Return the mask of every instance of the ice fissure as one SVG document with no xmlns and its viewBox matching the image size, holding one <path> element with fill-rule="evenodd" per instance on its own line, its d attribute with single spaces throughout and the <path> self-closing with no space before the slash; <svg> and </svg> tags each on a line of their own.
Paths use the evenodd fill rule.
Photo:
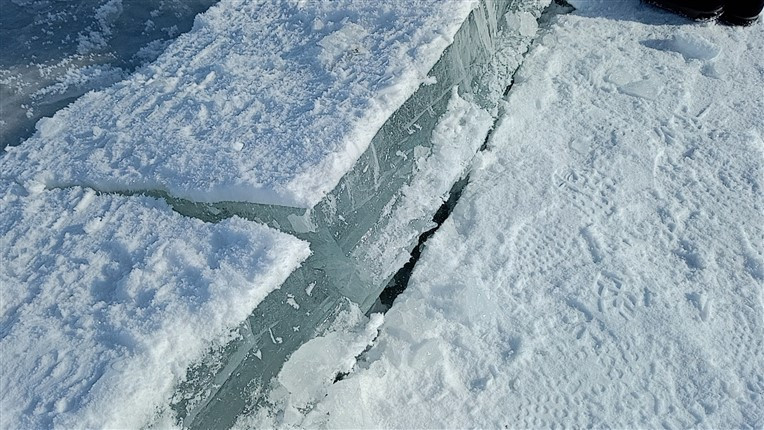
<svg viewBox="0 0 764 430">
<path fill-rule="evenodd" d="M 470 181 L 468 174 L 454 183 L 449 192 L 448 197 L 433 215 L 432 222 L 436 225 L 420 235 L 416 244 L 411 251 L 409 260 L 394 274 L 379 296 L 378 300 L 368 312 L 386 312 L 392 306 L 395 299 L 407 288 L 409 280 L 414 269 L 428 240 L 433 236 L 450 215 L 461 197 L 464 189 Z M 555 0 L 553 4 L 544 10 L 538 20 L 541 31 L 548 26 L 552 17 L 560 14 L 569 13 L 575 9 L 563 0 Z M 494 122 L 487 134 L 478 152 L 488 150 L 488 144 L 497 124 Z M 503 92 L 504 97 L 508 96 L 514 84 L 514 80 L 511 76 Z M 496 118 L 503 117 L 503 106 L 499 106 L 499 113 Z M 342 379 L 347 375 L 339 374 L 338 380 Z"/>
<path fill-rule="evenodd" d="M 313 253 L 287 280 L 281 288 L 266 298 L 241 328 L 241 337 L 222 350 L 211 352 L 205 361 L 190 370 L 185 382 L 179 387 L 171 405 L 181 425 L 192 428 L 229 428 L 235 423 L 236 417 L 266 404 L 268 386 L 288 357 L 305 342 L 325 331 L 337 315 L 352 303 L 363 311 L 370 311 L 380 299 L 389 304 L 416 260 L 420 244 L 445 220 L 467 181 L 467 168 L 493 126 L 505 90 L 535 34 L 545 2 L 497 1 L 485 0 L 471 14 L 429 74 L 430 79 L 386 121 L 354 167 L 320 203 L 308 210 L 281 206 L 234 202 L 203 204 L 165 196 L 178 213 L 214 222 L 234 215 L 266 224 L 309 242 Z"/>
<path fill-rule="evenodd" d="M 434 227 L 424 232 L 419 236 L 417 244 L 411 251 L 410 258 L 395 274 L 380 295 L 378 301 L 370 311 L 377 312 L 386 312 L 393 304 L 395 300 L 406 288 L 412 273 L 419 259 L 428 239 L 432 237 L 450 215 L 459 199 L 464 188 L 470 180 L 468 176 L 456 182 L 449 193 L 449 197 L 438 209 L 432 219 L 435 224 Z"/>
</svg>

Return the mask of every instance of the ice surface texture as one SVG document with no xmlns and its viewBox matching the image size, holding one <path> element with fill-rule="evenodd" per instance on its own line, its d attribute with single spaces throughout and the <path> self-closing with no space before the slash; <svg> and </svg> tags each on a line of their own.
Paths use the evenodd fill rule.
<svg viewBox="0 0 764 430">
<path fill-rule="evenodd" d="M 262 392 L 288 355 L 322 328 L 351 298 L 365 311 L 403 260 L 456 180 L 462 175 L 498 113 L 497 104 L 536 29 L 536 20 L 545 1 L 484 1 L 476 7 L 468 2 L 400 2 L 389 6 L 360 3 L 246 3 L 227 1 L 200 18 L 194 31 L 180 38 L 156 64 L 111 89 L 88 95 L 52 119 L 40 122 L 37 135 L 0 160 L 0 175 L 14 178 L 32 190 L 79 184 L 107 190 L 153 189 L 169 191 L 168 200 L 184 215 L 217 222 L 236 214 L 298 235 L 312 243 L 314 254 L 286 280 L 280 291 L 270 294 L 240 328 L 243 336 L 195 365 L 174 395 L 172 408 L 183 424 L 202 428 L 232 425 L 238 411 L 254 407 L 261 399 L 252 393 Z M 300 180 L 308 181 L 297 187 L 318 199 L 333 187 L 311 210 L 261 204 L 225 202 L 210 206 L 198 201 L 246 199 L 235 190 L 265 194 L 278 191 L 284 195 L 256 202 L 300 205 L 288 187 Z M 246 181 L 265 174 L 269 181 L 260 188 Z M 332 175 L 342 176 L 336 187 L 325 181 Z M 170 185 L 201 193 L 184 194 Z M 312 186 L 328 188 L 314 194 Z M 310 177 L 298 172 L 319 172 Z"/>
<path fill-rule="evenodd" d="M 386 120 L 416 91 L 478 1 L 474 0 L 411 0 L 391 2 L 327 1 L 253 1 L 225 0 L 197 18 L 193 30 L 177 39 L 155 63 L 115 86 L 85 96 L 50 119 L 39 121 L 36 134 L 19 148 L 13 148 L 1 163 L 3 174 L 51 186 L 82 185 L 104 190 L 164 190 L 175 196 L 202 202 L 231 200 L 311 208 L 348 172 Z"/>
<path fill-rule="evenodd" d="M 15 183 L 2 181 L 0 224 L 0 283 L 3 289 L 0 304 L 0 348 L 3 357 L 0 372 L 0 405 L 3 428 L 103 428 L 140 428 L 168 401 L 174 387 L 185 375 L 186 368 L 213 344 L 223 344 L 266 295 L 279 286 L 310 252 L 306 243 L 258 224 L 234 218 L 212 225 L 177 215 L 162 201 L 144 197 L 116 197 L 78 188 L 31 194 Z"/>
</svg>

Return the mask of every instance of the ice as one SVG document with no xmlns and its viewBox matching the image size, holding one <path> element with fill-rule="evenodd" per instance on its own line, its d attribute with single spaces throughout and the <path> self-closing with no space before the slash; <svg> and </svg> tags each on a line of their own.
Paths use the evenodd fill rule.
<svg viewBox="0 0 764 430">
<path fill-rule="evenodd" d="M 370 319 L 365 317 L 357 306 L 353 306 L 338 316 L 333 325 L 326 334 L 314 338 L 305 343 L 298 351 L 293 354 L 278 376 L 278 383 L 290 394 L 285 398 L 292 403 L 283 407 L 287 409 L 304 409 L 321 400 L 327 390 L 339 375 L 351 371 L 355 364 L 356 358 L 376 338 L 378 327 L 382 324 L 383 318 L 381 314 L 373 314 Z"/>
<path fill-rule="evenodd" d="M 206 206 L 176 199 L 172 205 L 182 213 L 213 220 L 236 214 L 284 230 L 310 242 L 314 254 L 287 281 L 279 292 L 268 297 L 255 312 L 249 328 L 251 337 L 210 361 L 211 365 L 198 368 L 181 389 L 174 406 L 184 425 L 196 428 L 227 427 L 235 423 L 235 411 L 262 407 L 262 395 L 249 396 L 254 389 L 263 394 L 283 361 L 302 343 L 324 332 L 327 324 L 347 307 L 347 299 L 365 311 L 370 308 L 395 271 L 406 261 L 419 236 L 432 226 L 432 217 L 447 198 L 452 184 L 459 179 L 486 135 L 500 109 L 499 101 L 532 37 L 507 24 L 540 15 L 544 2 L 499 3 L 482 4 L 470 15 L 428 75 L 429 79 L 387 120 L 356 164 L 316 206 L 308 210 L 274 206 L 226 202 Z M 524 18 L 513 21 L 507 18 L 516 15 Z M 273 342 L 270 332 L 281 341 Z"/>
<path fill-rule="evenodd" d="M 490 114 L 473 103 L 463 100 L 454 88 L 446 112 L 439 120 L 432 133 L 432 148 L 414 156 L 414 176 L 411 183 L 404 185 L 381 211 L 386 225 L 369 231 L 361 240 L 362 245 L 355 248 L 352 255 L 376 285 L 383 285 L 409 258 L 409 254 L 401 251 L 411 246 L 422 232 L 434 226 L 431 217 L 447 198 L 453 184 L 463 177 L 470 162 L 479 149 L 493 124 L 494 119 Z"/>
<path fill-rule="evenodd" d="M 287 235 L 237 217 L 213 224 L 180 216 L 162 201 L 146 197 L 124 197 L 101 194 L 82 188 L 32 192 L 13 182 L 1 181 L 0 237 L 2 298 L 0 302 L 2 366 L 0 370 L 0 403 L 3 428 L 140 428 L 165 413 L 175 386 L 184 379 L 186 370 L 214 345 L 219 348 L 237 336 L 238 327 L 266 295 L 276 289 L 310 252 L 307 244 Z"/>
<path fill-rule="evenodd" d="M 195 428 L 231 427 L 240 411 L 262 408 L 272 379 L 278 375 L 283 361 L 305 342 L 318 335 L 325 336 L 332 321 L 353 306 L 367 312 L 397 268 L 406 261 L 420 234 L 432 226 L 432 217 L 483 142 L 502 106 L 499 102 L 536 31 L 534 23 L 547 1 L 428 2 L 379 4 L 356 2 L 222 2 L 197 19 L 194 29 L 174 42 L 158 60 L 112 88 L 86 95 L 54 117 L 38 122 L 36 135 L 0 158 L 0 174 L 40 193 L 59 187 L 84 186 L 140 198 L 142 194 L 164 199 L 178 214 L 216 224 L 235 216 L 290 233 L 310 243 L 312 255 L 257 306 L 231 342 L 204 354 L 174 388 L 170 409 L 180 425 Z"/>
<path fill-rule="evenodd" d="M 763 255 L 764 101 L 761 96 L 764 22 L 745 29 L 714 25 L 677 25 L 685 21 L 648 9 L 636 2 L 583 2 L 586 11 L 558 17 L 527 57 L 508 96 L 506 108 L 486 147 L 474 161 L 470 181 L 450 217 L 427 243 L 408 286 L 388 312 L 375 344 L 359 358 L 353 371 L 327 389 L 321 401 L 281 417 L 279 408 L 239 421 L 246 427 L 349 428 L 659 428 L 748 428 L 761 426 L 764 358 L 764 291 L 760 269 Z M 673 34 L 685 34 L 717 46 L 721 78 L 705 76 L 703 61 L 688 61 L 684 56 L 645 46 L 644 40 L 666 40 Z M 619 92 L 619 85 L 646 79 L 660 79 L 665 89 L 648 99 Z"/>
<path fill-rule="evenodd" d="M 172 39 L 191 28 L 194 16 L 207 8 L 218 0 L 167 0 L 159 2 L 128 0 L 79 0 L 75 2 L 58 0 L 0 0 L 0 39 L 3 43 L 0 53 L 0 106 L 3 116 L 0 120 L 0 146 L 17 145 L 34 133 L 34 125 L 40 118 L 50 116 L 88 91 L 107 87 L 125 78 L 138 67 L 156 59 Z"/>
<path fill-rule="evenodd" d="M 658 78 L 646 78 L 648 79 L 639 80 L 627 83 L 618 87 L 619 91 L 626 95 L 651 100 L 655 100 L 660 94 L 663 89 L 663 84 Z"/>
<path fill-rule="evenodd" d="M 634 1 L 576 0 L 580 13 L 551 22 L 518 75 L 512 76 L 537 29 L 543 1 L 405 2 L 268 2 L 225 0 L 200 18 L 158 61 L 113 87 L 89 94 L 52 118 L 38 122 L 36 136 L 2 156 L 1 279 L 2 417 L 17 427 L 158 427 L 223 428 L 241 426 L 348 427 L 760 427 L 763 387 L 762 211 L 762 24 L 743 30 L 710 25 L 679 28 L 680 20 Z M 409 286 L 384 318 L 363 316 L 423 232 L 457 180 L 470 179 L 453 213 L 426 245 Z M 129 2 L 99 1 L 89 30 L 75 41 L 86 52 L 117 36 L 114 18 Z M 109 67 L 76 69 L 62 80 L 62 89 L 111 76 Z M 24 7 L 48 3 L 12 0 Z M 56 83 L 40 94 L 58 93 Z"/>
</svg>

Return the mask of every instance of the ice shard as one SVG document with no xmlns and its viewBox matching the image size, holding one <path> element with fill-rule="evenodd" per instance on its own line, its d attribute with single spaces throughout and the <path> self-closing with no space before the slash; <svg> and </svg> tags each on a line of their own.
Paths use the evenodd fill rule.
<svg viewBox="0 0 764 430">
<path fill-rule="evenodd" d="M 242 336 L 198 361 L 175 391 L 171 407 L 181 425 L 194 428 L 227 428 L 241 412 L 264 406 L 261 394 L 293 350 L 322 330 L 350 301 L 367 311 L 397 269 L 405 263 L 420 234 L 432 226 L 432 217 L 468 165 L 501 109 L 500 101 L 537 28 L 536 22 L 548 0 L 404 1 L 380 4 L 365 2 L 248 2 L 225 0 L 198 18 L 194 29 L 174 42 L 156 63 L 109 89 L 89 94 L 50 119 L 39 122 L 36 135 L 0 159 L 0 174 L 31 188 L 86 186 L 102 191 L 163 197 L 181 215 L 215 223 L 236 216 L 267 225 L 309 242 L 313 253 L 277 290 L 267 296 L 239 329 Z"/>
</svg>

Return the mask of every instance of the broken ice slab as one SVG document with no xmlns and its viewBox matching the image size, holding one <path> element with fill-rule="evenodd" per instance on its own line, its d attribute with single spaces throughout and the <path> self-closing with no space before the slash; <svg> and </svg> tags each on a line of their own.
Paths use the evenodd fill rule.
<svg viewBox="0 0 764 430">
<path fill-rule="evenodd" d="M 195 369 L 177 395 L 174 407 L 184 425 L 196 428 L 223 428 L 231 426 L 240 412 L 264 406 L 268 383 L 291 352 L 322 329 L 342 309 L 348 298 L 365 309 L 369 308 L 394 273 L 406 260 L 419 235 L 432 226 L 432 216 L 448 195 L 451 185 L 460 178 L 491 127 L 498 103 L 535 31 L 528 31 L 543 8 L 542 2 L 485 2 L 473 11 L 430 72 L 431 84 L 422 86 L 387 120 L 353 168 L 326 197 L 310 210 L 299 210 L 287 207 L 225 202 L 211 205 L 175 200 L 174 207 L 181 212 L 208 219 L 220 219 L 235 214 L 264 222 L 309 241 L 315 253 L 287 281 L 278 293 L 270 295 L 255 313 L 255 317 L 245 329 L 250 335 L 247 342 L 229 346 L 229 350 Z"/>
<path fill-rule="evenodd" d="M 106 191 L 164 190 L 173 196 L 199 202 L 237 201 L 309 208 L 319 202 L 355 164 L 381 126 L 426 80 L 426 76 L 479 0 L 431 0 L 386 2 L 332 1 L 256 1 L 224 0 L 197 17 L 192 30 L 176 39 L 156 61 L 115 86 L 86 95 L 51 118 L 37 123 L 37 133 L 19 148 L 11 148 L 6 158 L 25 161 L 27 167 L 12 172 L 19 180 L 40 182 L 50 187 L 83 184 Z"/>
<path fill-rule="evenodd" d="M 315 335 L 351 300 L 365 310 L 369 308 L 424 231 L 432 225 L 431 218 L 484 139 L 497 112 L 498 103 L 532 37 L 544 0 L 457 2 L 428 1 L 417 3 L 324 2 L 265 2 L 264 10 L 226 0 L 199 19 L 195 30 L 180 38 L 154 66 L 109 90 L 90 94 L 38 127 L 40 133 L 0 159 L 0 175 L 12 177 L 33 187 L 79 185 L 122 192 L 145 192 L 165 198 L 175 210 L 187 216 L 217 222 L 235 215 L 261 222 L 310 242 L 313 253 L 285 282 L 281 289 L 267 296 L 241 328 L 242 337 L 213 352 L 198 363 L 175 393 L 172 408 L 183 426 L 202 428 L 230 428 L 240 411 L 263 406 L 262 393 L 285 360 L 298 346 Z M 264 61 L 250 61 L 255 53 Z"/>
<path fill-rule="evenodd" d="M 191 28 L 195 16 L 218 0 L 171 0 L 167 1 L 125 0 L 32 1 L 26 0 L 0 0 L 0 38 L 3 48 L 0 52 L 0 110 L 3 116 L 0 122 L 0 148 L 18 144 L 33 134 L 35 124 L 40 118 L 49 116 L 89 91 L 104 88 L 122 80 L 138 67 L 156 59 L 172 40 Z"/>
<path fill-rule="evenodd" d="M 214 225 L 175 214 L 163 201 L 150 198 L 103 195 L 80 188 L 46 191 L 34 195 L 14 182 L 0 181 L 0 283 L 3 289 L 0 304 L 0 349 L 3 357 L 0 369 L 0 406 L 4 428 L 141 428 L 168 404 L 174 388 L 192 362 L 196 361 L 212 346 L 226 344 L 258 303 L 278 286 L 310 253 L 307 243 L 264 226 L 234 217 Z"/>
</svg>

